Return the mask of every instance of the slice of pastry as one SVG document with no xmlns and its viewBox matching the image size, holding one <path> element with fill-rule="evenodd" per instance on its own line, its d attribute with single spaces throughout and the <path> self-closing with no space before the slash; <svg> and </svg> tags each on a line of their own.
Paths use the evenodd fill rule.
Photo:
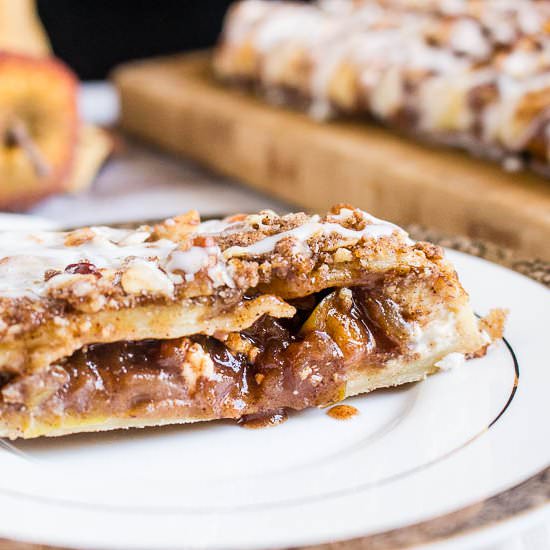
<svg viewBox="0 0 550 550">
<path fill-rule="evenodd" d="M 66 233 L 0 234 L 0 435 L 11 439 L 229 418 L 240 419 L 330 404 L 359 393 L 419 380 L 461 357 L 482 354 L 491 339 L 486 330 L 499 333 L 499 319 L 491 319 L 480 326 L 454 270 L 439 247 L 428 243 L 411 241 L 402 229 L 351 207 L 341 205 L 322 218 L 301 213 L 281 216 L 269 211 L 201 223 L 196 211 L 133 231 L 94 226 Z"/>
</svg>

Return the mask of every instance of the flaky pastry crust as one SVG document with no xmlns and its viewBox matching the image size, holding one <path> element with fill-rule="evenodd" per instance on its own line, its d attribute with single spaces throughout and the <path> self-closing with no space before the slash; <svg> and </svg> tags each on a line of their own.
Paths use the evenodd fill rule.
<svg viewBox="0 0 550 550">
<path fill-rule="evenodd" d="M 468 298 L 443 250 L 430 243 L 412 241 L 401 228 L 347 205 L 338 205 L 323 217 L 301 213 L 280 216 L 270 211 L 201 223 L 196 211 L 132 231 L 89 227 L 69 232 L 0 235 L 0 322 L 0 435 L 22 437 L 225 418 L 241 418 L 286 408 L 297 409 L 322 405 L 374 389 L 419 380 L 438 370 L 449 355 L 474 356 L 482 354 L 503 325 L 502 315 L 494 313 L 480 324 L 473 314 Z"/>
</svg>

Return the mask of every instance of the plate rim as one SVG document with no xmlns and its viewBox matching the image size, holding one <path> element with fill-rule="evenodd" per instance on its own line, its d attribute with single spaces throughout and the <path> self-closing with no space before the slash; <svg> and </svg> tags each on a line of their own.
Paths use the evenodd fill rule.
<svg viewBox="0 0 550 550">
<path fill-rule="evenodd" d="M 550 464 L 543 469 L 519 483 L 494 495 L 453 511 L 419 522 L 397 528 L 328 543 L 301 546 L 300 550 L 357 550 L 366 548 L 373 550 L 420 548 L 430 547 L 435 550 L 455 542 L 460 544 L 461 540 L 476 534 L 486 533 L 503 524 L 515 520 L 524 520 L 541 511 L 550 511 Z M 506 269 L 547 290 L 549 286 L 537 278 L 530 276 L 522 270 L 517 269 L 518 264 L 523 267 L 524 260 L 517 263 L 504 257 L 499 261 L 492 261 L 479 254 L 465 252 L 461 249 L 462 239 L 457 237 L 458 248 L 447 244 L 446 249 L 454 254 L 468 256 Z M 550 273 L 550 262 L 540 261 L 542 269 Z M 505 507 L 501 502 L 507 502 Z"/>
<path fill-rule="evenodd" d="M 454 511 L 420 522 L 390 530 L 330 543 L 302 546 L 299 550 L 339 550 L 340 545 L 347 545 L 346 550 L 369 548 L 369 550 L 421 548 L 429 546 L 445 544 L 488 531 L 508 521 L 525 519 L 539 511 L 550 510 L 550 465 L 534 475 L 516 485 L 497 494 Z M 507 502 L 505 507 L 501 502 Z M 514 504 L 511 508 L 510 503 Z"/>
</svg>

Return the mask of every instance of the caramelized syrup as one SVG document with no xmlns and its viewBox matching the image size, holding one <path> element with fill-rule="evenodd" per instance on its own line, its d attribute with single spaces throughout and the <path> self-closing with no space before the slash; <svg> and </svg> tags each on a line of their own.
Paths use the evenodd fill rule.
<svg viewBox="0 0 550 550">
<path fill-rule="evenodd" d="M 337 420 L 347 420 L 359 414 L 359 410 L 354 407 L 349 405 L 336 405 L 327 410 L 327 415 Z"/>
<path fill-rule="evenodd" d="M 257 348 L 253 362 L 243 353 L 233 351 L 217 338 L 199 335 L 173 340 L 151 340 L 90 345 L 78 351 L 57 366 L 65 371 L 67 379 L 59 389 L 55 388 L 38 403 L 33 405 L 33 413 L 51 422 L 66 414 L 78 417 L 120 417 L 212 419 L 217 418 L 234 418 L 247 428 L 273 426 L 286 421 L 286 410 L 300 410 L 340 401 L 345 394 L 346 377 L 351 369 L 383 365 L 385 360 L 398 352 L 399 344 L 388 333 L 398 332 L 402 322 L 393 304 L 385 302 L 361 288 L 353 288 L 351 306 L 325 315 L 338 315 L 338 325 L 323 322 L 324 313 L 320 310 L 309 326 L 304 322 L 324 297 L 321 293 L 297 304 L 299 312 L 294 319 L 285 320 L 264 316 L 240 334 Z M 199 377 L 190 383 L 180 350 L 184 340 L 198 343 L 208 352 L 213 364 L 213 374 Z M 326 413 L 341 420 L 358 414 L 356 408 L 339 404 Z M 2 379 L 0 385 L 13 383 Z M 0 415 L 4 408 L 0 398 Z M 337 308 L 339 302 L 335 301 L 331 307 Z"/>
<path fill-rule="evenodd" d="M 284 409 L 280 409 L 267 413 L 261 413 L 248 415 L 241 417 L 238 421 L 238 423 L 241 427 L 249 429 L 257 429 L 276 426 L 287 421 L 288 415 Z"/>
</svg>

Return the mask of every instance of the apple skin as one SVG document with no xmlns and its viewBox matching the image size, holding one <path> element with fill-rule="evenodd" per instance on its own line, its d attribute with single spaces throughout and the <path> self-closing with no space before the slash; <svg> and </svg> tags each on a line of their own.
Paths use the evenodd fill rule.
<svg viewBox="0 0 550 550">
<path fill-rule="evenodd" d="M 0 52 L 0 209 L 14 211 L 27 209 L 45 197 L 65 189 L 65 182 L 73 167 L 80 124 L 77 103 L 78 79 L 67 66 L 55 58 L 39 58 L 7 52 Z"/>
</svg>

